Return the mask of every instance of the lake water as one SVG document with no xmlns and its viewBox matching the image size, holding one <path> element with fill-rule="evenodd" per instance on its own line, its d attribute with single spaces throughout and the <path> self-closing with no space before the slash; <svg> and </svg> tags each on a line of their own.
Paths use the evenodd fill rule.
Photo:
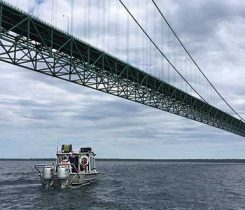
<svg viewBox="0 0 245 210">
<path fill-rule="evenodd" d="M 178 162 L 116 161 L 97 161 L 97 168 L 100 173 L 98 182 L 89 186 L 71 189 L 56 190 L 52 189 L 43 189 L 40 183 L 39 178 L 34 168 L 34 163 L 43 163 L 46 161 L 0 161 L 0 209 L 105 209 L 196 209 L 218 209 L 222 210 L 231 209 L 245 209 L 245 164 L 217 163 Z"/>
</svg>

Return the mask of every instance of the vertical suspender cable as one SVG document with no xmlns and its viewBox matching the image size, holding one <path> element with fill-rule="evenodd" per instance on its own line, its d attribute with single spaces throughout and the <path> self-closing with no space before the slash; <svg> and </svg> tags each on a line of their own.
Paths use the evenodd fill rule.
<svg viewBox="0 0 245 210">
<path fill-rule="evenodd" d="M 74 24 L 74 0 L 71 0 L 71 13 L 70 18 L 71 16 L 71 21 L 70 28 L 71 26 L 70 31 L 73 36 L 73 34 L 74 30 L 73 32 Z"/>
<path fill-rule="evenodd" d="M 37 3 L 36 16 L 39 17 L 39 7 L 40 3 L 39 2 Z M 16 7 L 19 7 L 19 4 L 17 0 L 17 4 L 18 6 Z"/>
<path fill-rule="evenodd" d="M 107 19 L 108 25 L 108 31 L 109 41 L 111 37 L 111 5 L 109 0 L 108 2 L 108 21 Z M 110 53 L 111 48 L 111 44 L 108 44 L 108 50 Z"/>
<path fill-rule="evenodd" d="M 126 54 L 127 62 L 129 62 L 129 16 L 127 12 L 126 15 L 127 20 L 126 27 L 126 35 L 127 33 L 126 38 Z"/>
<path fill-rule="evenodd" d="M 149 69 L 151 75 L 152 73 L 152 46 L 150 41 L 149 43 Z M 150 25 L 148 20 L 148 25 L 149 23 L 148 27 L 151 33 L 151 28 L 152 30 L 151 26 L 151 22 Z M 147 12 L 150 13 L 151 13 L 151 11 Z M 150 8 L 147 9 L 150 10 Z M 147 19 L 149 19 L 148 17 Z"/>
<path fill-rule="evenodd" d="M 102 45 L 103 51 L 105 48 L 105 29 L 106 25 L 105 21 L 106 23 L 105 10 L 105 0 L 102 0 L 103 4 L 103 25 L 102 40 Z"/>
<path fill-rule="evenodd" d="M 54 0 L 54 24 L 57 28 L 57 8 L 58 10 L 57 6 L 58 8 L 57 1 L 57 0 Z"/>
<path fill-rule="evenodd" d="M 51 3 L 51 24 L 54 25 L 54 0 L 52 0 Z"/>
<path fill-rule="evenodd" d="M 153 25 L 154 29 L 153 27 L 154 39 L 157 44 L 158 42 L 156 28 L 157 20 L 156 13 L 153 7 L 154 13 L 154 20 L 153 24 L 155 25 Z M 155 49 L 153 47 L 153 73 L 154 71 L 159 69 L 160 70 L 159 66 L 158 65 L 157 66 L 158 62 Z M 160 77 L 160 72 L 156 72 L 156 75 L 159 79 Z"/>
<path fill-rule="evenodd" d="M 88 3 L 88 34 L 89 40 L 90 40 L 92 36 L 91 33 L 91 23 L 92 25 L 91 18 L 91 11 L 92 13 L 91 6 L 91 0 L 89 0 Z"/>
<path fill-rule="evenodd" d="M 161 49 L 163 49 L 163 24 L 160 23 L 160 28 L 161 32 L 160 33 L 160 37 Z M 161 59 L 161 72 L 160 79 L 163 80 L 164 65 L 164 61 L 165 60 Z"/>
<path fill-rule="evenodd" d="M 170 34 L 169 30 L 167 30 L 168 42 L 167 41 L 168 53 L 169 53 L 168 57 L 170 57 L 170 51 L 171 45 L 170 38 Z M 168 65 L 168 83 L 170 83 L 170 77 L 171 79 L 170 70 L 170 65 Z"/>
<path fill-rule="evenodd" d="M 31 13 L 31 0 L 28 0 L 28 13 Z"/>
<path fill-rule="evenodd" d="M 151 53 L 150 50 L 150 46 L 148 45 L 150 45 L 149 41 L 148 43 L 146 39 L 146 56 L 147 70 L 149 74 L 150 72 L 150 57 Z M 148 8 L 148 4 L 147 2 L 146 9 L 146 28 L 149 29 L 149 25 L 148 21 L 149 23 L 148 12 L 149 14 Z"/>
<path fill-rule="evenodd" d="M 97 46 L 100 46 L 99 41 L 100 43 L 99 37 L 100 31 L 99 16 L 99 11 L 100 5 L 99 4 L 100 0 L 96 0 L 96 29 L 97 27 L 96 34 L 96 40 Z"/>
<path fill-rule="evenodd" d="M 114 16 L 115 14 L 114 28 L 114 42 L 115 50 L 114 48 L 115 54 L 116 56 L 117 54 L 117 44 L 118 46 L 117 39 L 117 24 L 118 22 L 117 15 L 115 12 Z M 117 4 L 116 0 L 115 3 L 115 11 L 118 11 Z"/>
<path fill-rule="evenodd" d="M 90 35 L 90 30 L 89 19 L 89 15 L 90 11 L 89 10 L 90 0 L 87 0 L 86 8 L 87 12 L 87 41 L 89 41 Z"/>
<path fill-rule="evenodd" d="M 140 42 L 140 41 L 139 39 L 137 43 L 136 40 L 137 34 L 137 30 L 138 28 L 136 24 L 134 24 L 134 37 L 133 35 L 134 41 L 133 40 L 134 44 L 134 63 L 135 65 L 138 64 L 137 59 L 137 53 L 138 45 Z M 136 3 L 137 7 L 137 18 L 139 15 L 138 9 L 139 10 L 138 4 L 138 0 L 137 1 Z"/>
</svg>

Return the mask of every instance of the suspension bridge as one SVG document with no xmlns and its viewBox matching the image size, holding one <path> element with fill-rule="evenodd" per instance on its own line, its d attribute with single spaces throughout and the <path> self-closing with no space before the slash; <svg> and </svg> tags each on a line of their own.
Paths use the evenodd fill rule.
<svg viewBox="0 0 245 210">
<path fill-rule="evenodd" d="M 84 34 L 83 39 L 77 38 L 73 26 L 74 2 L 71 0 L 71 16 L 62 15 L 67 18 L 67 31 L 61 29 L 57 26 L 57 18 L 55 1 L 51 1 L 51 23 L 42 20 L 39 16 L 34 14 L 34 10 L 29 1 L 28 12 L 4 1 L 0 1 L 0 61 L 15 65 L 20 67 L 87 87 L 132 101 L 181 116 L 245 137 L 245 125 L 244 120 L 224 98 L 209 80 L 177 35 L 165 17 L 160 8 L 155 1 L 149 1 L 154 11 L 153 16 L 159 21 L 148 29 L 139 19 L 141 14 L 134 13 L 130 8 L 130 3 L 126 1 L 91 0 L 87 2 L 87 7 L 83 15 L 87 23 L 83 21 L 85 28 L 80 28 Z M 97 22 L 97 31 L 92 31 L 94 18 Z M 92 14 L 94 3 L 98 8 L 96 16 Z M 115 21 L 114 26 L 106 26 L 106 21 Z M 119 18 L 117 13 L 119 8 L 124 12 Z M 124 41 L 120 42 L 118 36 L 122 34 Z M 203 92 L 204 88 L 207 93 L 212 96 L 207 97 Z M 199 76 L 195 77 L 192 71 L 196 71 Z M 40 12 L 36 7 L 36 14 Z M 132 37 L 133 31 L 137 34 Z M 122 21 L 122 26 L 117 22 Z M 160 26 L 157 24 L 161 21 Z"/>
</svg>

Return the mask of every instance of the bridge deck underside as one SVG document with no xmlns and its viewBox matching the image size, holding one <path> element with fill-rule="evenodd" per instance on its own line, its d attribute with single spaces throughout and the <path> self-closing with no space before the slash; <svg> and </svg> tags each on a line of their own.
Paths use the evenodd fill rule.
<svg viewBox="0 0 245 210">
<path fill-rule="evenodd" d="M 55 77 L 110 94 L 178 115 L 216 127 L 233 133 L 241 136 L 245 136 L 245 123 L 230 115 L 206 103 L 201 100 L 186 93 L 124 62 L 71 36 L 64 32 L 45 23 L 40 20 L 30 16 L 28 14 L 2 2 L 0 6 L 0 60 L 12 64 Z"/>
</svg>

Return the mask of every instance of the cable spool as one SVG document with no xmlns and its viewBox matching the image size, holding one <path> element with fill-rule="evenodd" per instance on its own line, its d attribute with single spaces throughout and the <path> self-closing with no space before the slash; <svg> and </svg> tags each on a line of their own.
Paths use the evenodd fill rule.
<svg viewBox="0 0 245 210">
<path fill-rule="evenodd" d="M 62 151 L 63 153 L 67 153 L 72 152 L 72 145 L 70 144 L 71 145 L 66 144 L 64 145 L 62 145 Z"/>
</svg>

